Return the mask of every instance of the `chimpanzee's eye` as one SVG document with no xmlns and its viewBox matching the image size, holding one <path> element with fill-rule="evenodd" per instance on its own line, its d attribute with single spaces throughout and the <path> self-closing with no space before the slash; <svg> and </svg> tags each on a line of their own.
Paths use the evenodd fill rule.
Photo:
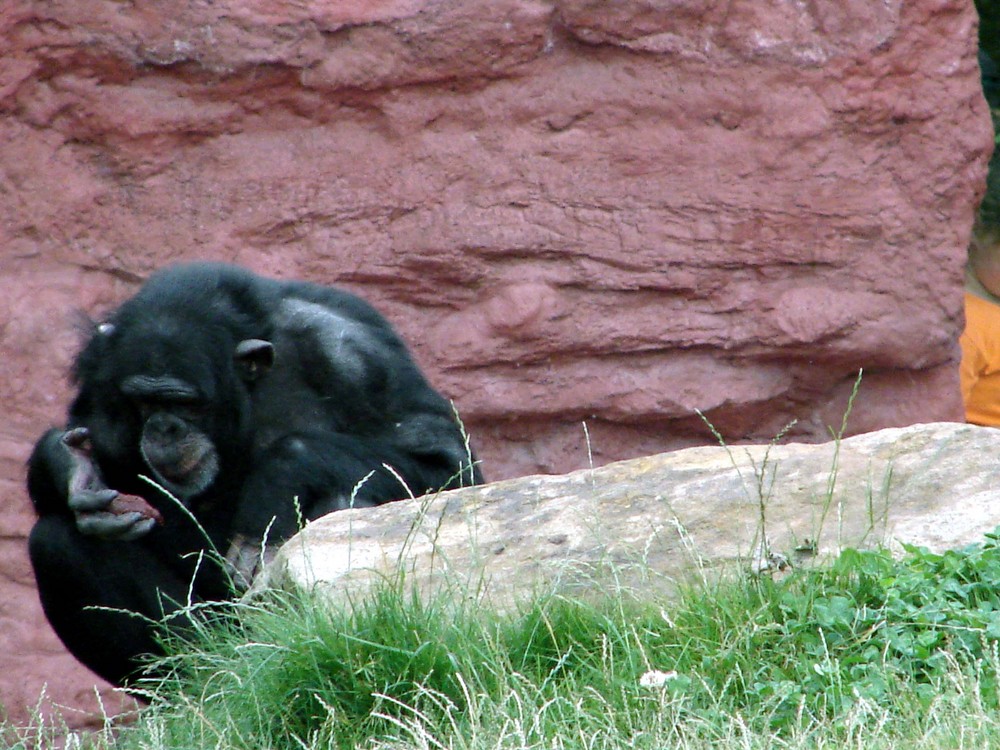
<svg viewBox="0 0 1000 750">
<path fill-rule="evenodd" d="M 132 401 L 140 416 L 143 421 L 147 420 L 156 410 L 155 406 L 151 402 L 137 399 L 133 399 Z"/>
<path fill-rule="evenodd" d="M 183 419 L 190 421 L 195 421 L 204 416 L 207 411 L 207 405 L 199 402 L 190 402 L 186 403 L 176 404 L 166 410 L 175 415 Z"/>
<path fill-rule="evenodd" d="M 196 421 L 204 416 L 208 409 L 207 403 L 194 399 L 160 399 L 144 397 L 131 399 L 142 420 L 146 422 L 154 413 L 166 413 L 188 421 Z"/>
</svg>

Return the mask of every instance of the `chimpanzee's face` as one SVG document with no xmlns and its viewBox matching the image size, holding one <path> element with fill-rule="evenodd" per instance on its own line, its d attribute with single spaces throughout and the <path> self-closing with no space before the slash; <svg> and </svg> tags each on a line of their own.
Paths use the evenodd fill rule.
<svg viewBox="0 0 1000 750">
<path fill-rule="evenodd" d="M 100 327 L 87 351 L 94 352 L 94 365 L 81 373 L 81 393 L 91 394 L 80 420 L 89 429 L 98 461 L 124 478 L 148 475 L 181 501 L 187 501 L 211 488 L 227 460 L 242 460 L 250 450 L 249 384 L 270 367 L 273 351 L 269 342 L 253 339 L 236 343 L 225 337 L 213 337 L 212 331 L 171 320 L 137 321 L 122 318 Z"/>
<path fill-rule="evenodd" d="M 125 379 L 120 386 L 122 392 L 138 415 L 142 425 L 139 440 L 139 450 L 154 478 L 179 499 L 186 500 L 203 492 L 211 486 L 218 475 L 220 464 L 219 452 L 210 433 L 214 420 L 213 405 L 195 385 L 168 375 L 152 376 L 134 375 Z"/>
</svg>

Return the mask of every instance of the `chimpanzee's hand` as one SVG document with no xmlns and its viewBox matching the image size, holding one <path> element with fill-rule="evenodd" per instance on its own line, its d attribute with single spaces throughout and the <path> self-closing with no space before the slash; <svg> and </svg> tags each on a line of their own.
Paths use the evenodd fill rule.
<svg viewBox="0 0 1000 750">
<path fill-rule="evenodd" d="M 248 589 L 256 576 L 276 555 L 279 545 L 274 543 L 265 545 L 260 541 L 254 541 L 245 535 L 237 533 L 233 538 L 225 557 L 228 569 L 234 588 L 241 592 Z"/>
<path fill-rule="evenodd" d="M 74 465 L 68 488 L 68 504 L 75 517 L 77 527 L 82 534 L 111 540 L 130 541 L 145 535 L 152 530 L 157 523 L 162 523 L 162 516 L 143 499 L 136 496 L 121 494 L 117 491 L 106 487 L 93 460 L 89 430 L 83 426 L 66 431 L 62 439 L 73 459 Z"/>
</svg>

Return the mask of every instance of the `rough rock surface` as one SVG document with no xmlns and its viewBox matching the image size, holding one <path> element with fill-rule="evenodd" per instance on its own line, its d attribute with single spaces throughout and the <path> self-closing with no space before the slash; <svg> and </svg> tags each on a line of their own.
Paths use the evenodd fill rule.
<svg viewBox="0 0 1000 750">
<path fill-rule="evenodd" d="M 613 565 L 619 582 L 667 585 L 689 575 L 741 562 L 757 571 L 801 558 L 805 549 L 824 558 L 843 548 L 904 541 L 940 551 L 983 541 L 983 534 L 1000 526 L 1000 463 L 981 457 L 1000 454 L 1000 430 L 950 422 L 887 429 L 828 443 L 697 447 L 578 471 L 567 475 L 526 477 L 367 510 L 331 514 L 309 525 L 281 549 L 259 585 L 313 587 L 340 602 L 402 568 L 408 583 L 424 589 L 446 582 L 480 586 L 486 600 L 502 608 L 536 587 L 592 585 L 602 566 Z"/>
<path fill-rule="evenodd" d="M 53 701 L 93 711 L 92 679 L 62 651 L 42 622 L 24 557 L 23 460 L 40 429 L 61 419 L 68 396 L 64 378 L 75 343 L 72 309 L 97 313 L 130 293 L 148 271 L 169 261 L 207 257 L 241 261 L 260 271 L 342 283 L 372 299 L 398 325 L 435 383 L 458 402 L 491 478 L 582 468 L 591 452 L 595 464 L 711 440 L 693 410 L 703 410 L 730 440 L 767 440 L 793 418 L 798 439 L 820 440 L 839 418 L 858 367 L 867 373 L 851 430 L 959 417 L 954 368 L 964 250 L 992 139 L 975 60 L 975 17 L 971 0 L 849 0 L 839 3 L 550 0 L 208 1 L 6 0 L 0 4 L 0 279 L 0 489 L 2 493 L 0 701 L 17 721 L 47 680 Z"/>
</svg>

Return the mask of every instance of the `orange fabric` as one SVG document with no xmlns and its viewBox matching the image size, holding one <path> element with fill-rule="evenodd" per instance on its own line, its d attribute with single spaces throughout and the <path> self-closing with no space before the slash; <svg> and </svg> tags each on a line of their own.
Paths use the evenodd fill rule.
<svg viewBox="0 0 1000 750">
<path fill-rule="evenodd" d="M 960 367 L 960 380 L 967 421 L 976 424 L 1000 427 L 1000 305 L 970 293 L 965 292 L 965 308 L 966 326 L 960 338 L 962 355 Z"/>
</svg>

